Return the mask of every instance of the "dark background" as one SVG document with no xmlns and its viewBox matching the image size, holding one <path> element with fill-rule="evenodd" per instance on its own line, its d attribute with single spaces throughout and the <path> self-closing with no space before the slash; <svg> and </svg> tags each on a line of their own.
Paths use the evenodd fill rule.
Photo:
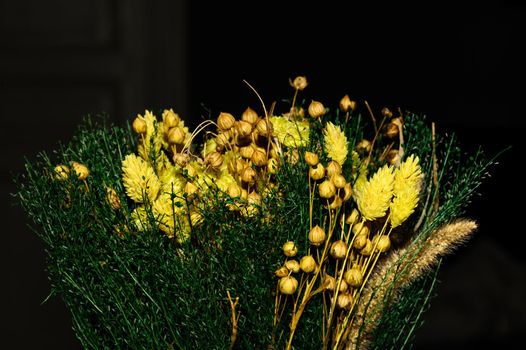
<svg viewBox="0 0 526 350">
<path fill-rule="evenodd" d="M 287 79 L 306 74 L 310 84 L 303 96 L 320 100 L 327 106 L 335 106 L 344 93 L 361 102 L 366 98 L 377 111 L 385 106 L 423 113 L 437 123 L 438 132 L 457 132 L 464 147 L 470 151 L 481 145 L 491 155 L 511 145 L 512 149 L 502 155 L 466 214 L 480 222 L 480 229 L 471 242 L 447 259 L 441 272 L 439 289 L 415 341 L 415 349 L 457 349 L 480 345 L 511 346 L 526 329 L 526 265 L 524 256 L 523 223 L 524 177 L 519 169 L 524 163 L 526 53 L 522 50 L 526 40 L 526 6 L 513 3 L 492 3 L 471 8 L 422 6 L 407 8 L 381 5 L 359 6 L 352 2 L 330 5 L 328 1 L 308 3 L 262 1 L 233 4 L 223 2 L 120 0 L 0 0 L 0 148 L 1 152 L 0 193 L 1 198 L 0 261 L 1 341 L 4 349 L 78 349 L 67 311 L 56 297 L 41 305 L 49 292 L 42 243 L 26 228 L 27 218 L 9 195 L 15 190 L 10 177 L 22 171 L 23 156 L 33 157 L 40 150 L 52 150 L 58 141 L 69 141 L 83 115 L 106 111 L 119 126 L 146 109 L 173 108 L 194 126 L 207 112 L 201 103 L 211 110 L 213 118 L 222 110 L 238 115 L 248 106 L 260 111 L 260 104 L 242 80 L 247 79 L 259 92 L 267 104 L 292 94 Z"/>
</svg>

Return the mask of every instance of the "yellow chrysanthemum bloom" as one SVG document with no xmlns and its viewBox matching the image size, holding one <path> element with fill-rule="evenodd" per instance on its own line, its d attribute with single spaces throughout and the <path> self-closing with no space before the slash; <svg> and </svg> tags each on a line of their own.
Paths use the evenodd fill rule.
<svg viewBox="0 0 526 350">
<path fill-rule="evenodd" d="M 215 138 L 209 138 L 205 143 L 203 148 L 201 152 L 201 154 L 203 158 L 208 154 L 216 151 L 217 145 Z"/>
<path fill-rule="evenodd" d="M 390 223 L 393 228 L 398 226 L 405 222 L 414 211 L 418 203 L 419 198 L 420 186 L 422 175 L 418 157 L 412 155 L 406 159 L 394 173 L 395 178 L 394 185 L 394 197 L 390 207 Z"/>
<path fill-rule="evenodd" d="M 295 148 L 305 146 L 309 143 L 309 139 L 310 127 L 308 121 L 291 121 L 283 117 L 273 116 L 269 118 L 273 126 L 273 135 L 278 138 L 281 143 L 288 147 Z"/>
<path fill-rule="evenodd" d="M 179 242 L 187 235 L 185 234 L 182 235 L 179 233 L 180 229 L 180 223 L 183 222 L 186 215 L 184 208 L 184 200 L 180 197 L 172 197 L 171 194 L 165 193 L 160 196 L 154 203 L 152 207 L 152 210 L 157 222 L 159 229 L 163 231 L 169 238 L 173 238 L 175 233 Z"/>
<path fill-rule="evenodd" d="M 172 165 L 171 168 L 168 168 L 159 175 L 159 179 L 161 182 L 161 189 L 163 193 L 167 193 L 171 194 L 172 193 L 179 196 L 182 192 L 186 183 L 186 180 L 182 174 L 181 174 L 179 169 Z"/>
<path fill-rule="evenodd" d="M 334 125 L 332 122 L 327 122 L 325 127 L 323 131 L 324 139 L 324 150 L 328 157 L 333 160 L 337 162 L 341 165 L 343 165 L 347 157 L 348 153 L 348 145 L 346 136 L 339 126 Z"/>
<path fill-rule="evenodd" d="M 149 199 L 151 201 L 155 200 L 160 190 L 161 184 L 152 167 L 145 161 L 139 157 L 133 154 L 131 154 L 126 156 L 122 163 L 123 177 L 123 182 L 127 195 L 133 200 L 138 203 L 144 202 L 145 198 Z"/>
<path fill-rule="evenodd" d="M 237 183 L 233 176 L 226 169 L 223 171 L 221 171 L 220 175 L 215 182 L 216 186 L 223 192 L 227 192 L 228 186 L 231 184 L 235 184 Z"/>
<path fill-rule="evenodd" d="M 360 212 L 366 220 L 371 221 L 384 216 L 389 208 L 393 194 L 394 178 L 393 168 L 386 165 L 379 169 L 362 187 L 359 191 L 355 191 L 355 198 Z"/>
</svg>

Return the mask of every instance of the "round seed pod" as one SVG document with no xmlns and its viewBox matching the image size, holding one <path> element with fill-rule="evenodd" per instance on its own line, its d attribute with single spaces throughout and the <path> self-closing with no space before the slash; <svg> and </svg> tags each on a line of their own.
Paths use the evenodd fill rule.
<svg viewBox="0 0 526 350">
<path fill-rule="evenodd" d="M 383 116 L 387 118 L 391 118 L 393 115 L 393 113 L 388 109 L 390 108 L 384 107 L 381 112 Z"/>
<path fill-rule="evenodd" d="M 136 117 L 133 122 L 132 125 L 133 130 L 138 134 L 145 134 L 147 130 L 147 125 L 145 121 L 142 117 Z"/>
<path fill-rule="evenodd" d="M 331 177 L 332 184 L 333 183 L 337 189 L 341 189 L 344 188 L 347 183 L 346 184 L 346 180 L 344 176 L 340 174 L 338 174 Z"/>
<path fill-rule="evenodd" d="M 241 120 L 251 124 L 254 125 L 258 122 L 259 118 L 256 112 L 249 107 L 243 112 L 241 119 L 243 119 Z"/>
<path fill-rule="evenodd" d="M 345 280 L 344 277 L 341 281 L 339 291 L 340 293 L 344 293 L 348 291 L 349 287 L 349 286 Z"/>
<path fill-rule="evenodd" d="M 298 273 L 300 269 L 300 265 L 297 260 L 291 259 L 293 260 L 287 260 L 285 263 L 285 267 L 289 270 L 294 273 Z"/>
<path fill-rule="evenodd" d="M 230 136 L 229 133 L 221 132 L 217 135 L 216 140 L 216 144 L 219 146 L 224 147 L 229 144 L 230 140 Z"/>
<path fill-rule="evenodd" d="M 288 257 L 292 257 L 296 256 L 298 251 L 297 247 L 293 241 L 288 241 L 283 245 L 282 249 L 284 253 L 284 255 Z"/>
<path fill-rule="evenodd" d="M 237 183 L 233 183 L 228 186 L 227 191 L 228 195 L 233 198 L 241 196 L 242 190 Z"/>
<path fill-rule="evenodd" d="M 248 166 L 246 166 L 243 170 L 241 174 L 241 180 L 248 184 L 254 184 L 257 176 L 257 172 L 252 167 Z"/>
<path fill-rule="evenodd" d="M 331 178 L 342 173 L 342 169 L 340 164 L 337 162 L 332 160 L 332 161 L 329 162 L 326 168 L 328 177 Z"/>
<path fill-rule="evenodd" d="M 267 168 L 268 173 L 273 174 L 275 174 L 277 171 L 279 167 L 279 164 L 277 160 L 273 158 L 268 159 Z"/>
<path fill-rule="evenodd" d="M 343 240 L 340 240 L 333 242 L 330 249 L 330 253 L 333 258 L 338 259 L 343 259 L 346 257 L 348 246 Z"/>
<path fill-rule="evenodd" d="M 302 91 L 303 90 L 307 87 L 308 83 L 306 77 L 304 76 L 297 76 L 294 80 L 290 82 L 291 85 L 294 89 Z"/>
<path fill-rule="evenodd" d="M 399 132 L 399 128 L 398 127 L 395 123 L 392 122 L 388 124 L 386 130 L 386 136 L 390 138 L 394 138 L 398 136 Z"/>
<path fill-rule="evenodd" d="M 229 113 L 221 112 L 217 119 L 217 123 L 220 130 L 225 131 L 226 131 L 233 127 L 235 122 L 235 119 L 233 115 Z"/>
<path fill-rule="evenodd" d="M 300 267 L 302 271 L 306 273 L 310 273 L 314 272 L 317 266 L 316 262 L 313 256 L 311 255 L 306 255 L 308 256 L 303 256 L 300 261 Z"/>
<path fill-rule="evenodd" d="M 354 225 L 359 219 L 359 213 L 357 209 L 353 209 L 351 213 L 346 219 L 346 224 L 350 225 Z"/>
<path fill-rule="evenodd" d="M 345 202 L 349 200 L 351 198 L 353 191 L 352 193 L 352 188 L 350 183 L 347 183 L 344 187 L 344 191 L 342 200 Z"/>
<path fill-rule="evenodd" d="M 332 182 L 328 180 L 324 180 L 319 186 L 319 194 L 321 198 L 323 198 L 327 199 L 333 197 L 336 193 L 336 188 Z"/>
<path fill-rule="evenodd" d="M 165 110 L 163 114 L 163 123 L 166 129 L 169 129 L 175 127 L 179 125 L 180 119 L 179 115 L 171 110 Z"/>
<path fill-rule="evenodd" d="M 250 159 L 251 159 L 252 163 L 259 167 L 261 167 L 267 165 L 267 161 L 268 161 L 266 153 L 266 151 L 260 148 L 258 148 L 254 150 L 252 155 Z"/>
<path fill-rule="evenodd" d="M 356 107 L 356 102 L 351 100 L 348 95 L 346 95 L 340 100 L 339 104 L 339 108 L 344 112 L 354 111 Z"/>
<path fill-rule="evenodd" d="M 367 239 L 365 246 L 360 250 L 360 254 L 365 255 L 363 256 L 368 256 L 372 254 L 373 250 L 373 246 L 371 240 Z"/>
<path fill-rule="evenodd" d="M 352 229 L 353 234 L 358 235 L 364 235 L 368 237 L 370 231 L 369 227 L 367 223 L 362 221 L 355 224 Z"/>
<path fill-rule="evenodd" d="M 189 161 L 190 161 L 189 155 L 185 153 L 174 153 L 173 158 L 175 164 L 183 168 L 187 166 Z"/>
<path fill-rule="evenodd" d="M 360 234 L 354 238 L 353 247 L 359 250 L 363 249 L 366 245 L 368 241 L 368 239 L 366 235 Z"/>
<path fill-rule="evenodd" d="M 332 201 L 331 202 L 328 206 L 329 209 L 333 209 L 333 210 L 337 209 L 341 207 L 343 203 L 342 199 L 338 196 L 334 196 Z"/>
<path fill-rule="evenodd" d="M 255 191 L 251 191 L 249 195 L 248 193 L 247 199 L 249 204 L 252 204 L 261 205 L 261 199 L 260 195 L 256 192 Z"/>
<path fill-rule="evenodd" d="M 167 138 L 168 143 L 172 144 L 176 144 L 180 145 L 184 143 L 185 139 L 185 133 L 183 129 L 179 127 L 175 127 L 170 129 L 168 133 Z"/>
<path fill-rule="evenodd" d="M 106 190 L 106 199 L 108 203 L 112 209 L 117 210 L 121 208 L 121 203 L 119 197 L 117 193 L 114 188 L 107 187 Z"/>
<path fill-rule="evenodd" d="M 79 180 L 84 180 L 89 176 L 90 172 L 88 168 L 83 164 L 73 161 L 72 164 L 71 163 L 73 169 Z"/>
<path fill-rule="evenodd" d="M 289 270 L 284 266 L 283 266 L 279 268 L 275 271 L 275 276 L 279 278 L 285 277 L 289 275 Z"/>
<path fill-rule="evenodd" d="M 308 112 L 311 117 L 315 119 L 319 118 L 325 114 L 325 108 L 322 103 L 318 101 L 312 100 L 308 108 Z"/>
<path fill-rule="evenodd" d="M 319 163 L 315 166 L 310 168 L 309 171 L 309 175 L 311 179 L 316 180 L 316 181 L 321 179 L 324 178 L 325 174 L 325 169 L 321 163 Z"/>
<path fill-rule="evenodd" d="M 312 167 L 315 167 L 319 162 L 319 158 L 317 154 L 312 152 L 306 151 L 305 154 L 305 159 L 306 163 Z"/>
<path fill-rule="evenodd" d="M 298 285 L 298 282 L 294 277 L 290 276 L 285 276 L 280 279 L 279 284 L 279 289 L 281 293 L 286 295 L 290 295 L 294 294 L 297 289 Z"/>
<path fill-rule="evenodd" d="M 390 165 L 394 165 L 399 162 L 400 162 L 400 156 L 398 150 L 391 150 L 387 153 L 386 158 L 386 159 Z"/>
<path fill-rule="evenodd" d="M 234 125 L 235 131 L 239 139 L 240 138 L 245 138 L 249 136 L 252 132 L 252 124 L 249 123 L 245 121 L 236 121 Z"/>
<path fill-rule="evenodd" d="M 60 164 L 60 165 L 55 166 L 54 171 L 54 178 L 59 181 L 65 181 L 69 176 L 70 170 L 68 166 Z"/>
<path fill-rule="evenodd" d="M 353 267 L 345 272 L 344 277 L 345 280 L 348 285 L 354 288 L 357 288 L 361 286 L 363 282 L 363 275 L 360 269 L 356 267 Z"/>
<path fill-rule="evenodd" d="M 316 225 L 309 231 L 308 238 L 311 245 L 315 246 L 319 246 L 323 244 L 325 242 L 326 236 L 324 229 L 322 228 L 318 225 Z"/>
<path fill-rule="evenodd" d="M 220 152 L 215 151 L 210 153 L 209 153 L 205 156 L 204 161 L 205 166 L 208 166 L 216 170 L 220 168 L 223 162 L 223 157 Z"/>
<path fill-rule="evenodd" d="M 190 200 L 194 199 L 198 191 L 198 187 L 193 183 L 189 181 L 185 184 L 184 189 L 184 193 L 188 196 L 186 197 Z"/>
<path fill-rule="evenodd" d="M 351 294 L 343 293 L 338 295 L 336 305 L 337 303 L 338 308 L 348 310 L 351 308 L 352 302 L 352 296 Z"/>
<path fill-rule="evenodd" d="M 370 141 L 365 139 L 360 140 L 356 146 L 356 150 L 359 152 L 363 152 L 366 153 L 370 152 L 372 146 Z"/>
<path fill-rule="evenodd" d="M 373 239 L 372 243 L 373 247 L 376 246 L 376 250 L 382 253 L 387 251 L 390 249 L 391 243 L 389 236 L 385 235 L 376 235 Z"/>
<path fill-rule="evenodd" d="M 328 290 L 332 291 L 334 290 L 336 286 L 336 282 L 335 278 L 329 275 L 325 275 L 322 285 L 324 290 Z"/>
<path fill-rule="evenodd" d="M 262 118 L 257 122 L 256 129 L 258 133 L 262 136 L 263 136 L 267 137 L 273 133 L 273 127 L 272 123 L 264 118 Z"/>
</svg>

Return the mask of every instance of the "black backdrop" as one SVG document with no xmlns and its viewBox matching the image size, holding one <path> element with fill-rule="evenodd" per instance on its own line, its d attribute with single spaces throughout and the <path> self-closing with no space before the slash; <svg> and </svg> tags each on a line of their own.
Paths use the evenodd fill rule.
<svg viewBox="0 0 526 350">
<path fill-rule="evenodd" d="M 367 99 L 377 110 L 385 106 L 423 113 L 437 123 L 438 132 L 457 132 L 465 148 L 471 151 L 481 144 L 491 155 L 511 145 L 469 208 L 467 215 L 479 221 L 481 227 L 473 240 L 445 261 L 437 296 L 417 335 L 415 349 L 453 349 L 492 343 L 500 348 L 512 344 L 526 329 L 526 265 L 523 250 L 521 201 L 525 194 L 520 166 L 524 158 L 524 101 L 526 22 L 526 6 L 512 3 L 496 3 L 474 7 L 397 6 L 318 3 L 257 1 L 237 4 L 223 2 L 114 0 L 74 1 L 0 0 L 0 112 L 2 163 L 0 182 L 3 227 L 0 241 L 2 278 L 0 287 L 2 348 L 11 349 L 78 349 L 67 312 L 57 298 L 40 305 L 49 292 L 42 245 L 25 226 L 27 219 L 8 194 L 14 190 L 9 177 L 21 170 L 22 156 L 31 156 L 43 149 L 52 149 L 58 140 L 68 141 L 82 115 L 107 111 L 119 125 L 147 108 L 175 107 L 193 126 L 211 110 L 212 116 L 226 110 L 238 116 L 248 105 L 259 111 L 259 101 L 241 80 L 246 79 L 257 89 L 267 104 L 290 95 L 289 78 L 305 74 L 311 83 L 304 95 L 334 106 L 345 93 L 360 101 Z"/>
</svg>

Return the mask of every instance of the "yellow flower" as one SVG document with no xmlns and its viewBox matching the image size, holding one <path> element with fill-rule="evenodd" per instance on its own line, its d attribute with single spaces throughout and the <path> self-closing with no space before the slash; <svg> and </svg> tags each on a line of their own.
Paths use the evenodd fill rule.
<svg viewBox="0 0 526 350">
<path fill-rule="evenodd" d="M 422 175 L 418 157 L 412 155 L 406 159 L 394 173 L 395 178 L 394 183 L 394 197 L 390 207 L 390 221 L 393 228 L 398 226 L 405 222 L 414 211 L 418 203 L 419 198 L 420 186 Z"/>
<path fill-rule="evenodd" d="M 147 213 L 145 208 L 143 204 L 134 209 L 131 215 L 132 222 L 133 222 L 139 231 L 145 231 L 149 229 L 150 225 Z"/>
<path fill-rule="evenodd" d="M 220 175 L 215 182 L 216 186 L 223 192 L 227 192 L 228 188 L 230 184 L 237 184 L 237 183 L 233 176 L 229 173 L 227 169 L 223 170 L 225 171 L 221 171 Z"/>
<path fill-rule="evenodd" d="M 162 123 L 158 123 L 158 122 L 155 116 L 152 112 L 146 110 L 144 116 L 138 115 L 138 119 L 139 118 L 145 121 L 146 125 L 146 132 L 143 136 L 139 142 L 138 151 L 140 156 L 150 164 L 157 163 L 157 159 L 161 154 L 161 149 L 163 145 L 162 128 Z"/>
<path fill-rule="evenodd" d="M 209 138 L 205 143 L 203 148 L 201 152 L 201 154 L 203 158 L 208 154 L 216 151 L 217 145 L 215 138 Z"/>
<path fill-rule="evenodd" d="M 151 201 L 155 200 L 160 190 L 161 184 L 152 167 L 142 159 L 133 154 L 131 154 L 126 156 L 122 163 L 123 177 L 123 182 L 127 195 L 133 200 L 138 203 L 142 203 L 146 198 Z"/>
<path fill-rule="evenodd" d="M 341 165 L 343 165 L 347 157 L 348 153 L 348 148 L 347 139 L 344 133 L 339 126 L 335 126 L 332 122 L 327 122 L 327 123 L 323 131 L 324 139 L 324 150 L 328 157 L 333 160 L 337 162 Z"/>
<path fill-rule="evenodd" d="M 388 209 L 393 195 L 394 177 L 393 168 L 386 165 L 381 168 L 366 182 L 355 193 L 355 198 L 360 212 L 366 220 L 371 221 L 384 216 Z"/>
<path fill-rule="evenodd" d="M 274 129 L 273 134 L 283 144 L 288 147 L 295 148 L 305 146 L 308 144 L 309 140 L 310 127 L 308 121 L 291 121 L 283 117 L 273 116 L 269 118 L 272 124 Z"/>
<path fill-rule="evenodd" d="M 184 216 L 186 216 L 184 208 L 184 200 L 179 197 L 173 197 L 168 193 L 164 193 L 153 203 L 152 210 L 158 225 L 159 229 L 163 231 L 169 238 L 173 238 L 175 234 L 179 232 L 180 222 L 184 221 Z M 180 238 L 178 233 L 178 235 L 178 241 Z"/>
</svg>

